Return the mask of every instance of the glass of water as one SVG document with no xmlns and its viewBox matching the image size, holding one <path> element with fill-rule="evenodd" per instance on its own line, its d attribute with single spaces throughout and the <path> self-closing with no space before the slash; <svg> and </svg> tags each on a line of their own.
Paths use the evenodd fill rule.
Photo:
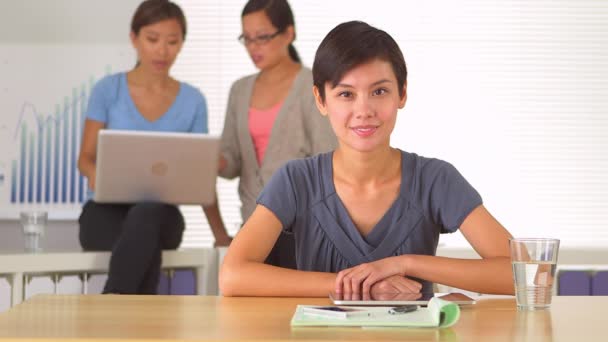
<svg viewBox="0 0 608 342">
<path fill-rule="evenodd" d="M 42 237 L 44 236 L 47 224 L 48 216 L 46 211 L 28 211 L 20 213 L 20 219 L 23 230 L 25 242 L 25 249 L 27 252 L 34 253 L 42 251 Z"/>
<path fill-rule="evenodd" d="M 560 241 L 557 239 L 543 238 L 514 238 L 510 240 L 510 248 L 513 274 L 517 306 L 521 310 L 535 310 L 548 308 L 551 303 L 553 287 L 557 265 L 559 245 Z"/>
</svg>

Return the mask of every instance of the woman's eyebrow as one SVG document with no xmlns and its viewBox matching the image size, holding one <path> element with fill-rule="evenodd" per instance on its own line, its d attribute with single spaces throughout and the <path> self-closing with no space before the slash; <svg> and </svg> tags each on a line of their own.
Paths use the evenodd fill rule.
<svg viewBox="0 0 608 342">
<path fill-rule="evenodd" d="M 374 86 L 385 83 L 392 83 L 392 81 L 388 79 L 382 79 L 371 84 L 371 86 Z M 336 89 L 337 87 L 350 88 L 354 88 L 352 85 L 344 83 L 340 83 L 336 85 Z"/>
</svg>

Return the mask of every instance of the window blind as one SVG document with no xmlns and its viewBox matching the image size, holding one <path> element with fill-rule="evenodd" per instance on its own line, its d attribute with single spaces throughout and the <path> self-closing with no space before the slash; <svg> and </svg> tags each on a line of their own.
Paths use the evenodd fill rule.
<svg viewBox="0 0 608 342">
<path fill-rule="evenodd" d="M 514 236 L 548 236 L 560 238 L 563 245 L 608 245 L 608 230 L 603 226 L 608 220 L 608 34 L 608 2 L 589 0 L 469 0 L 401 1 L 377 0 L 373 2 L 347 0 L 291 0 L 291 5 L 295 15 L 297 36 L 295 44 L 306 66 L 311 66 L 317 46 L 330 29 L 342 21 L 363 20 L 390 33 L 402 48 L 408 67 L 408 102 L 399 115 L 392 142 L 395 147 L 451 162 L 481 194 L 487 208 Z M 174 68 L 174 76 L 200 88 L 208 100 L 210 133 L 221 134 L 229 89 L 233 81 L 255 71 L 244 48 L 235 39 L 240 33 L 240 13 L 246 1 L 220 0 L 179 0 L 188 17 L 189 31 L 184 48 Z M 196 207 L 182 207 L 187 223 L 184 246 L 210 246 L 213 240 L 201 209 Z M 236 181 L 219 180 L 218 187 L 221 210 L 227 226 L 233 235 L 241 223 Z M 466 244 L 460 233 L 442 236 L 442 241 L 450 245 Z"/>
</svg>

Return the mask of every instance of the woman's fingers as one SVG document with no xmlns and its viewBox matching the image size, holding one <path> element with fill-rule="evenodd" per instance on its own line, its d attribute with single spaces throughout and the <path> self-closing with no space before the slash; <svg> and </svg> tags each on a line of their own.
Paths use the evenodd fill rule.
<svg viewBox="0 0 608 342">
<path fill-rule="evenodd" d="M 397 286 L 405 292 L 412 293 L 419 293 L 422 287 L 420 283 L 413 280 L 405 277 L 401 277 L 401 279 L 397 284 Z"/>
<path fill-rule="evenodd" d="M 419 293 L 421 289 L 421 284 L 415 281 L 408 278 L 402 277 L 399 278 L 401 279 L 395 279 L 393 283 L 395 287 L 399 292 L 406 293 Z"/>
<path fill-rule="evenodd" d="M 380 261 L 362 264 L 342 271 L 337 274 L 335 285 L 335 291 L 338 293 L 369 293 L 377 282 L 394 277 L 399 278 L 402 284 L 400 292 L 419 292 L 421 285 L 414 281 L 408 279 L 408 282 L 405 282 L 404 277 L 397 274 Z"/>
<path fill-rule="evenodd" d="M 360 265 L 353 268 L 347 269 L 339 272 L 336 278 L 336 292 L 349 293 L 361 293 L 361 286 L 363 282 L 367 279 L 370 273 L 368 268 L 363 266 L 364 265 Z"/>
<path fill-rule="evenodd" d="M 350 288 L 350 284 L 346 285 L 345 282 L 345 277 L 351 272 L 352 272 L 353 268 L 349 268 L 341 271 L 337 274 L 335 285 L 335 292 L 338 293 L 351 293 Z"/>
<path fill-rule="evenodd" d="M 375 296 L 382 294 L 391 293 L 397 293 L 414 294 L 419 298 L 422 285 L 418 282 L 413 280 L 402 276 L 396 275 L 380 280 L 376 282 L 371 286 L 371 290 Z"/>
</svg>

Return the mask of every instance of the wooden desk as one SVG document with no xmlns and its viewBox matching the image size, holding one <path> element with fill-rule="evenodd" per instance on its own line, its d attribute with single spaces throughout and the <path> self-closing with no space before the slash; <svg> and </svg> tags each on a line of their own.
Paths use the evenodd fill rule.
<svg viewBox="0 0 608 342">
<path fill-rule="evenodd" d="M 534 312 L 517 312 L 513 297 L 480 299 L 477 305 L 462 307 L 461 318 L 455 326 L 445 329 L 420 329 L 398 328 L 373 329 L 351 328 L 291 328 L 289 322 L 297 304 L 328 304 L 328 299 L 284 298 L 233 298 L 194 296 L 50 295 L 38 295 L 0 315 L 0 340 L 35 339 L 55 340 L 60 339 L 111 341 L 153 340 L 157 341 L 180 340 L 245 341 L 322 340 L 403 340 L 443 341 L 605 341 L 607 297 L 556 297 L 550 310 Z"/>
</svg>

